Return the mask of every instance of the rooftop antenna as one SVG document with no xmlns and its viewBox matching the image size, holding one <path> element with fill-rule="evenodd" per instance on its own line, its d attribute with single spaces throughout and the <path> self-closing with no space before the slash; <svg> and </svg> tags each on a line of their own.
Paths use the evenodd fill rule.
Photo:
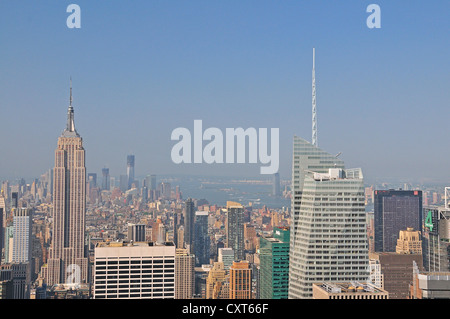
<svg viewBox="0 0 450 319">
<path fill-rule="evenodd" d="M 317 129 L 317 124 L 316 103 L 316 97 L 315 76 L 315 48 L 313 48 L 313 58 L 312 79 L 312 145 L 316 146 L 317 147 L 318 146 Z"/>
</svg>

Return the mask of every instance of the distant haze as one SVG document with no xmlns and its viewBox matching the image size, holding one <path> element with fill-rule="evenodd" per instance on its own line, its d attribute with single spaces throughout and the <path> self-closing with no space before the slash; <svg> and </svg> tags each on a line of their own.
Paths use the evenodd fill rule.
<svg viewBox="0 0 450 319">
<path fill-rule="evenodd" d="M 318 137 L 318 146 L 332 154 L 340 153 L 348 168 L 361 167 L 366 179 L 428 180 L 445 182 L 450 179 L 448 138 L 450 131 L 449 121 L 450 82 L 449 1 L 377 1 L 382 11 L 381 29 L 368 29 L 366 23 L 368 2 L 354 1 L 159 1 L 76 1 L 81 8 L 81 29 L 69 29 L 66 25 L 68 1 L 5 1 L 0 2 L 0 166 L 0 178 L 38 177 L 54 165 L 54 152 L 58 138 L 65 126 L 69 95 L 69 77 L 73 78 L 73 102 L 76 128 L 85 142 L 87 171 L 101 175 L 101 168 L 109 166 L 111 177 L 126 173 L 126 156 L 135 154 L 136 177 L 151 174 L 185 174 L 245 176 L 259 176 L 260 164 L 191 164 L 177 165 L 171 162 L 170 151 L 175 142 L 170 140 L 172 130 L 178 127 L 193 129 L 194 120 L 201 119 L 205 127 L 280 128 L 280 178 L 290 178 L 293 135 L 311 140 L 311 84 L 312 48 L 316 47 L 316 70 Z"/>
</svg>

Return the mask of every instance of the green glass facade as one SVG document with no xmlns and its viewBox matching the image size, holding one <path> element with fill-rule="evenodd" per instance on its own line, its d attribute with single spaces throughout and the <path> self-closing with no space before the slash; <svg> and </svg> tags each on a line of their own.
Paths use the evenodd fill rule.
<svg viewBox="0 0 450 319">
<path fill-rule="evenodd" d="M 274 228 L 272 237 L 260 237 L 260 282 L 259 286 L 261 299 L 288 299 L 289 281 L 289 248 L 290 230 L 283 228 Z"/>
</svg>

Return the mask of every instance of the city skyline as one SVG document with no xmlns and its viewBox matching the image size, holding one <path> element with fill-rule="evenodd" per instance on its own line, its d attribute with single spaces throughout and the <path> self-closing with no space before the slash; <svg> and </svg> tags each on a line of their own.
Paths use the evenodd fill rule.
<svg viewBox="0 0 450 319">
<path fill-rule="evenodd" d="M 245 176 L 259 176 L 257 164 L 176 165 L 170 161 L 170 132 L 178 126 L 192 128 L 194 119 L 202 119 L 208 127 L 280 127 L 280 177 L 290 179 L 292 138 L 295 134 L 311 141 L 311 49 L 316 47 L 316 78 L 318 131 L 320 147 L 340 156 L 350 165 L 362 167 L 368 180 L 379 178 L 446 180 L 450 174 L 446 172 L 446 149 L 441 146 L 440 139 L 445 136 L 448 92 L 441 83 L 448 83 L 448 43 L 445 32 L 447 3 L 442 1 L 430 3 L 408 2 L 408 7 L 378 0 L 382 13 L 382 28 L 374 30 L 366 27 L 366 5 L 358 2 L 314 4 L 302 2 L 266 3 L 256 6 L 250 1 L 239 5 L 199 2 L 170 4 L 142 3 L 138 9 L 119 2 L 109 5 L 79 1 L 82 12 L 82 28 L 73 31 L 65 25 L 67 2 L 51 6 L 44 2 L 22 6 L 12 2 L 1 2 L 0 38 L 6 45 L 1 54 L 0 104 L 9 118 L 21 118 L 20 130 L 14 121 L 5 121 L 0 128 L 3 152 L 0 178 L 6 179 L 38 177 L 52 166 L 52 145 L 39 142 L 53 140 L 61 130 L 60 120 L 67 105 L 69 76 L 74 80 L 74 106 L 77 111 L 79 130 L 86 140 L 86 171 L 100 173 L 102 168 L 109 167 L 111 176 L 126 174 L 126 155 L 136 155 L 136 177 L 155 173 L 161 175 L 175 174 Z M 37 50 L 26 50 L 31 45 Z"/>
</svg>

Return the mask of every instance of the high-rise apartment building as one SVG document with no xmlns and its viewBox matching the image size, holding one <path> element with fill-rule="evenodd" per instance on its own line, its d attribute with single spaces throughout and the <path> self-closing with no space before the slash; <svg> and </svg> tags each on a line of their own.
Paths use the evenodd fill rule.
<svg viewBox="0 0 450 319">
<path fill-rule="evenodd" d="M 375 252 L 395 252 L 399 232 L 408 228 L 412 228 L 422 232 L 422 191 L 415 190 L 411 191 L 397 190 L 375 190 L 374 197 L 374 220 Z"/>
<path fill-rule="evenodd" d="M 157 245 L 151 242 L 128 243 L 118 242 L 112 242 L 108 243 L 98 243 L 94 252 L 94 270 L 93 299 L 175 299 L 175 246 L 171 243 L 166 243 L 161 245 Z"/>
<path fill-rule="evenodd" d="M 31 262 L 31 246 L 32 224 L 32 211 L 28 208 L 22 207 L 14 210 L 13 219 L 13 240 L 12 263 L 27 263 Z"/>
<path fill-rule="evenodd" d="M 289 247 L 290 233 L 287 228 L 274 228 L 272 237 L 260 237 L 260 246 L 259 250 L 260 262 L 260 271 L 259 276 L 260 280 L 259 285 L 259 297 L 262 299 L 288 299 L 289 277 Z"/>
<path fill-rule="evenodd" d="M 176 249 L 175 264 L 175 299 L 192 299 L 194 295 L 195 291 L 195 256 L 189 253 L 188 249 Z"/>
<path fill-rule="evenodd" d="M 200 266 L 203 264 L 210 264 L 210 240 L 208 228 L 208 211 L 195 211 L 194 236 L 194 253 L 196 260 L 196 266 Z"/>
<path fill-rule="evenodd" d="M 75 129 L 74 112 L 72 105 L 72 87 L 71 89 L 66 128 L 58 139 L 57 148 L 55 152 L 55 159 L 53 193 L 53 224 L 52 241 L 48 261 L 47 282 L 48 286 L 64 282 L 75 269 L 80 276 L 74 280 L 82 282 L 87 282 L 88 274 L 88 260 L 85 254 L 85 227 L 86 193 L 86 178 L 85 155 L 82 138 Z"/>
<path fill-rule="evenodd" d="M 227 225 L 226 223 L 227 235 L 226 239 L 227 241 L 227 247 L 233 249 L 235 261 L 243 260 L 245 259 L 244 250 L 245 246 L 244 239 L 244 207 L 240 204 L 236 202 L 228 201 L 227 204 Z"/>
<path fill-rule="evenodd" d="M 312 282 L 345 282 L 358 281 L 365 282 L 368 277 L 368 245 L 367 241 L 363 175 L 361 169 L 348 169 L 330 168 L 328 173 L 306 172 L 303 178 L 301 195 L 297 194 L 293 200 L 294 214 L 291 229 L 290 262 L 289 298 L 312 299 Z M 298 209 L 296 202 L 301 197 Z"/>
<path fill-rule="evenodd" d="M 184 220 L 184 236 L 185 248 L 189 248 L 192 253 L 195 250 L 193 249 L 195 232 L 194 226 L 195 218 L 195 208 L 194 201 L 190 198 L 188 198 L 185 203 Z"/>
<path fill-rule="evenodd" d="M 229 290 L 229 299 L 253 299 L 252 290 L 252 270 L 248 261 L 240 261 L 238 262 L 234 262 L 230 269 Z"/>
</svg>

